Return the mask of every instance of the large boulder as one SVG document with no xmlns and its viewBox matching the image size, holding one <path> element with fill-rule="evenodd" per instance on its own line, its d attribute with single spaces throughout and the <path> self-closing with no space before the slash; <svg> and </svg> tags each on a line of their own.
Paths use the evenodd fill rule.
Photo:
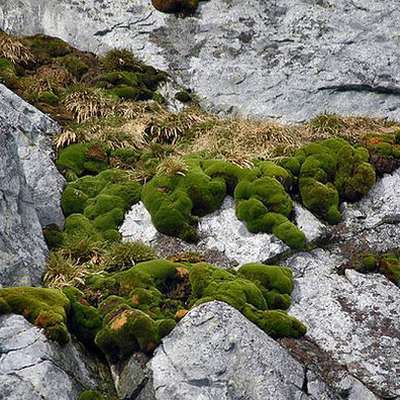
<svg viewBox="0 0 400 400">
<path fill-rule="evenodd" d="M 32 200 L 42 227 L 53 224 L 63 227 L 64 219 L 60 205 L 62 191 L 64 186 L 64 178 L 57 170 L 53 162 L 52 136 L 59 132 L 61 128 L 57 123 L 37 109 L 26 102 L 4 86 L 0 84 L 0 119 L 4 130 L 8 129 L 14 137 L 18 154 L 28 187 L 32 194 Z"/>
<path fill-rule="evenodd" d="M 18 130 L 6 125 L 0 118 L 0 286 L 29 285 L 35 285 L 39 284 L 44 268 L 47 252 L 47 248 L 43 237 L 42 230 L 34 205 L 31 193 L 29 189 L 19 155 L 17 142 L 15 138 L 18 134 Z"/>
<path fill-rule="evenodd" d="M 179 83 L 195 90 L 212 109 L 294 121 L 302 121 L 324 111 L 395 118 L 400 119 L 399 96 L 400 92 L 399 77 L 400 67 L 396 32 L 400 11 L 395 0 L 369 0 L 357 1 L 335 0 L 325 1 L 285 0 L 267 3 L 263 0 L 213 0 L 201 3 L 194 16 L 183 18 L 158 12 L 152 6 L 150 0 L 75 0 L 0 0 L 0 28 L 20 34 L 44 33 L 61 37 L 83 50 L 100 51 L 116 46 L 131 48 L 138 56 L 157 67 L 163 68 L 177 76 Z"/>
<path fill-rule="evenodd" d="M 167 336 L 156 350 L 153 358 L 148 364 L 144 374 L 137 374 L 137 364 L 131 359 L 121 374 L 121 380 L 129 369 L 132 374 L 129 393 L 134 393 L 142 400 L 235 400 L 240 399 L 259 400 L 327 400 L 339 399 L 358 400 L 378 400 L 375 396 L 357 380 L 345 373 L 328 385 L 313 370 L 313 366 L 306 367 L 289 354 L 287 350 L 268 336 L 236 310 L 225 303 L 214 301 L 200 306 L 190 311 L 171 333 Z M 346 385 L 347 397 L 342 397 L 337 389 Z M 125 379 L 124 393 L 128 392 Z M 131 398 L 122 396 L 126 400 Z"/>
<path fill-rule="evenodd" d="M 82 391 L 97 388 L 103 380 L 107 381 L 107 376 L 103 374 L 103 368 L 89 359 L 82 350 L 71 342 L 63 347 L 54 342 L 48 341 L 41 330 L 27 322 L 22 316 L 12 315 L 0 316 L 0 399 L 15 400 L 76 400 Z"/>
</svg>

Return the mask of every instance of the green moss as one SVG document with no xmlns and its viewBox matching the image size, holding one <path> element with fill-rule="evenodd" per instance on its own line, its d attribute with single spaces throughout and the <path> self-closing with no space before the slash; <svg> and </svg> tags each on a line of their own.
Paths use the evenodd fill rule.
<svg viewBox="0 0 400 400">
<path fill-rule="evenodd" d="M 153 95 L 152 91 L 144 88 L 133 87 L 129 86 L 120 86 L 113 89 L 112 89 L 111 93 L 115 96 L 121 99 L 128 100 L 147 100 L 151 99 Z"/>
<path fill-rule="evenodd" d="M 0 83 L 2 83 L 11 88 L 15 87 L 17 83 L 17 77 L 15 68 L 13 64 L 10 60 L 4 58 L 0 58 Z"/>
<path fill-rule="evenodd" d="M 30 48 L 34 55 L 35 59 L 41 63 L 45 63 L 47 61 L 52 58 L 59 57 L 63 57 L 72 52 L 72 48 L 65 42 L 58 38 L 42 35 L 36 35 L 31 37 L 26 38 L 23 40 Z"/>
<path fill-rule="evenodd" d="M 88 390 L 83 392 L 79 395 L 78 400 L 106 400 L 106 399 L 100 392 L 92 390 Z"/>
<path fill-rule="evenodd" d="M 130 308 L 129 306 L 122 306 L 106 315 L 104 322 L 103 328 L 97 333 L 95 341 L 97 346 L 114 361 L 121 359 L 131 354 L 133 351 L 138 350 L 148 353 L 152 352 L 161 340 L 159 332 L 159 325 L 145 313 L 139 310 Z"/>
<path fill-rule="evenodd" d="M 57 105 L 59 101 L 59 97 L 57 95 L 50 91 L 44 91 L 46 92 L 41 92 L 38 97 L 38 101 L 49 105 L 55 106 Z"/>
<path fill-rule="evenodd" d="M 0 289 L 0 302 L 2 306 L 0 308 L 3 313 L 13 313 L 22 315 L 30 322 L 39 327 L 44 328 L 46 336 L 50 339 L 58 342 L 64 344 L 69 341 L 69 337 L 66 325 L 67 317 L 67 313 L 70 308 L 70 303 L 67 297 L 60 291 L 56 289 L 37 288 L 27 287 L 19 287 L 15 288 L 6 288 Z"/>
<path fill-rule="evenodd" d="M 106 169 L 108 165 L 108 157 L 101 145 L 94 143 L 93 144 L 87 143 L 80 143 L 76 144 L 72 144 L 61 151 L 56 163 L 59 168 L 64 171 L 70 170 L 76 174 L 79 177 L 85 174 L 96 174 Z"/>
<path fill-rule="evenodd" d="M 386 255 L 380 260 L 379 265 L 379 271 L 385 275 L 386 277 L 397 285 L 399 285 L 400 283 L 400 262 L 399 257 L 390 255 Z"/>
<path fill-rule="evenodd" d="M 73 54 L 69 54 L 60 59 L 60 63 L 77 79 L 81 79 L 83 75 L 87 73 L 89 71 L 89 67 L 82 59 L 77 56 Z"/>
<path fill-rule="evenodd" d="M 184 90 L 177 92 L 175 95 L 175 99 L 183 103 L 187 103 L 191 101 L 192 101 L 192 97 L 190 93 L 186 90 Z"/>
<path fill-rule="evenodd" d="M 283 311 L 277 310 L 260 311 L 249 305 L 248 305 L 243 308 L 243 313 L 247 318 L 258 326 L 269 335 L 275 338 L 286 337 L 291 337 L 298 338 L 302 336 L 306 333 L 306 327 L 299 321 L 295 318 L 289 315 Z"/>
<path fill-rule="evenodd" d="M 181 0 L 183 1 L 175 0 L 152 0 L 152 5 L 159 11 L 165 13 L 173 13 L 177 14 L 181 13 L 186 14 L 191 14 L 195 12 L 198 7 L 199 0 Z"/>
<path fill-rule="evenodd" d="M 364 268 L 368 271 L 374 271 L 377 267 L 377 260 L 375 256 L 370 254 L 363 257 L 362 263 L 363 267 Z"/>
<path fill-rule="evenodd" d="M 259 284 L 266 289 L 271 290 L 276 290 L 280 293 L 285 294 L 290 294 L 293 289 L 293 275 L 291 269 L 286 267 L 274 266 L 257 263 L 250 263 L 242 266 L 239 270 L 239 274 L 248 279 Z"/>
<path fill-rule="evenodd" d="M 94 307 L 89 305 L 84 299 L 84 294 L 77 289 L 70 287 L 63 290 L 64 293 L 70 301 L 71 305 L 68 321 L 68 326 L 72 333 L 74 333 L 78 339 L 86 345 L 90 347 L 94 347 L 94 340 L 97 333 L 102 328 L 102 318 L 98 310 Z"/>
<path fill-rule="evenodd" d="M 66 216 L 77 213 L 83 213 L 87 203 L 89 197 L 83 192 L 78 189 L 74 188 L 72 185 L 68 185 L 64 191 L 62 195 L 61 204 L 63 211 Z"/>
<path fill-rule="evenodd" d="M 63 243 L 64 240 L 62 231 L 60 229 L 57 225 L 53 224 L 46 226 L 43 230 L 43 234 L 47 245 L 50 249 L 54 249 L 60 247 Z"/>
</svg>

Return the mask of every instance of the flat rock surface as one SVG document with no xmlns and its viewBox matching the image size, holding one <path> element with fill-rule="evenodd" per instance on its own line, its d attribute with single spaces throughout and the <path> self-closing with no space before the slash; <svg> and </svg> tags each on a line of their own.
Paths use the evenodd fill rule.
<svg viewBox="0 0 400 400">
<path fill-rule="evenodd" d="M 10 315 L 0 317 L 0 400 L 75 400 L 83 390 L 96 388 L 100 378 L 93 363 L 83 354 L 82 349 L 78 350 L 72 343 L 62 346 L 47 340 L 41 331 L 25 320 L 22 316 Z"/>
<path fill-rule="evenodd" d="M 289 121 L 304 121 L 316 114 L 327 111 L 348 114 L 400 118 L 400 67 L 398 47 L 398 24 L 400 13 L 396 0 L 322 0 L 318 1 L 288 0 L 267 3 L 263 0 L 213 0 L 202 3 L 194 16 L 184 18 L 160 13 L 153 8 L 149 0 L 74 0 L 0 0 L 0 28 L 20 34 L 44 33 L 60 37 L 84 50 L 101 51 L 114 46 L 131 48 L 138 56 L 150 63 L 173 73 L 182 85 L 194 89 L 207 105 L 213 110 L 274 118 Z"/>
</svg>

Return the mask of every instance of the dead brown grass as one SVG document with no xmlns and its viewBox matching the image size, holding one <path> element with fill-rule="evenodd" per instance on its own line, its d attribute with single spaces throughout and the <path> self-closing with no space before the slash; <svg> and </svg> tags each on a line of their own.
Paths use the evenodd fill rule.
<svg viewBox="0 0 400 400">
<path fill-rule="evenodd" d="M 0 31 L 0 58 L 5 58 L 9 60 L 14 63 L 26 64 L 34 60 L 33 54 L 31 52 L 18 38 L 9 36 L 9 35 L 2 31 Z"/>
</svg>

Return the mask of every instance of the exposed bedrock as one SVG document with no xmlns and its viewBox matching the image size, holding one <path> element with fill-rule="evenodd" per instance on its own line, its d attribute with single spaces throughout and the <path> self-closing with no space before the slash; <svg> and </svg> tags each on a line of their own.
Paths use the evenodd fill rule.
<svg viewBox="0 0 400 400">
<path fill-rule="evenodd" d="M 54 399 L 63 400 L 76 400 L 82 391 L 97 388 L 104 377 L 101 369 L 91 360 L 85 354 L 82 348 L 70 342 L 65 346 L 61 346 L 54 342 L 48 340 L 40 330 L 28 322 L 21 316 L 11 315 L 0 317 L 0 399 L 9 400 L 50 400 Z"/>
<path fill-rule="evenodd" d="M 51 134 L 58 130 L 58 126 L 49 118 L 25 102 L 0 84 L 0 228 L 0 286 L 29 285 L 39 285 L 45 266 L 45 262 L 48 250 L 43 237 L 42 227 L 52 223 L 63 226 L 63 217 L 60 205 L 60 201 L 64 180 L 55 167 L 52 161 Z"/>
<path fill-rule="evenodd" d="M 400 96 L 398 38 L 398 21 L 400 14 L 397 3 L 393 0 L 376 0 L 353 1 L 337 0 L 321 1 L 285 0 L 278 2 L 227 0 L 201 2 L 195 16 L 183 18 L 160 13 L 154 9 L 149 0 L 77 0 L 73 2 L 66 0 L 0 0 L 0 28 L 19 34 L 31 34 L 40 32 L 60 37 L 79 48 L 98 52 L 114 46 L 131 48 L 140 57 L 153 65 L 169 71 L 178 79 L 179 83 L 195 90 L 208 107 L 217 111 L 234 112 L 256 116 L 270 117 L 290 121 L 303 121 L 323 111 L 395 118 L 400 119 Z"/>
</svg>

